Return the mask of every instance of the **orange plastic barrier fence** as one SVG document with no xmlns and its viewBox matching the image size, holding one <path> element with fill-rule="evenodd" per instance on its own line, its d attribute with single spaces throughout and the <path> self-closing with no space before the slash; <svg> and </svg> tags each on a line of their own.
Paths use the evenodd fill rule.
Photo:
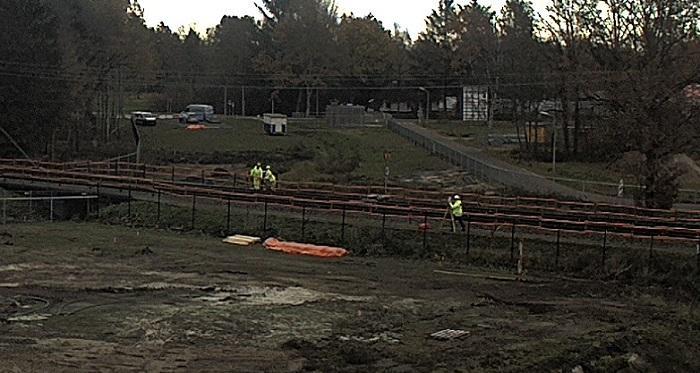
<svg viewBox="0 0 700 373">
<path fill-rule="evenodd" d="M 268 238 L 263 245 L 269 250 L 282 252 L 295 255 L 303 255 L 327 258 L 334 258 L 343 257 L 348 255 L 348 251 L 344 249 L 335 247 L 321 246 L 291 242 L 284 242 L 273 238 Z"/>
</svg>

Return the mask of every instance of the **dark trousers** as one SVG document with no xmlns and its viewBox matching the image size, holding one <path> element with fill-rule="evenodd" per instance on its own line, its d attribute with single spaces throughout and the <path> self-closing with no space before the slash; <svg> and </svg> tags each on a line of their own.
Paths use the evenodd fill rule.
<svg viewBox="0 0 700 373">
<path fill-rule="evenodd" d="M 454 219 L 454 220 L 460 224 L 462 232 L 466 231 L 466 227 L 464 221 L 464 216 L 458 216 L 460 217 L 455 216 Z"/>
</svg>

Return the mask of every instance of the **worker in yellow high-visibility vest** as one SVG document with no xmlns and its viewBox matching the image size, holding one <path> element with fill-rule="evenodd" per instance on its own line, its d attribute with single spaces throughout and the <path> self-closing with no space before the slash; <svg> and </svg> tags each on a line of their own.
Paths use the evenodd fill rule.
<svg viewBox="0 0 700 373">
<path fill-rule="evenodd" d="M 254 191 L 258 191 L 261 189 L 263 177 L 263 170 L 260 162 L 259 162 L 251 169 L 250 174 L 250 176 Z"/>
<path fill-rule="evenodd" d="M 264 175 L 264 181 L 265 189 L 268 190 L 273 190 L 277 185 L 277 179 L 271 169 L 271 166 L 267 165 L 266 168 Z"/>
<path fill-rule="evenodd" d="M 458 194 L 453 197 L 448 198 L 448 203 L 450 208 L 451 214 L 455 221 L 459 222 L 460 225 L 463 232 L 466 230 L 464 219 L 463 205 L 462 204 L 461 198 Z M 455 229 L 454 226 L 453 224 L 453 229 Z"/>
</svg>

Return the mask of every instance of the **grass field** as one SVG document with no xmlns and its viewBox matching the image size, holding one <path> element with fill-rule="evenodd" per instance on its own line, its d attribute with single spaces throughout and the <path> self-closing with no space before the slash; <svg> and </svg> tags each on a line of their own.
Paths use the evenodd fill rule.
<svg viewBox="0 0 700 373">
<path fill-rule="evenodd" d="M 143 128 L 145 161 L 167 163 L 171 162 L 232 165 L 245 170 L 254 162 L 259 161 L 270 164 L 282 173 L 282 177 L 288 180 L 319 181 L 364 182 L 368 180 L 377 183 L 383 182 L 384 168 L 384 151 L 392 153 L 389 162 L 392 178 L 396 179 L 413 175 L 420 172 L 443 171 L 452 168 L 447 163 L 416 147 L 384 128 L 331 129 L 319 122 L 289 123 L 289 136 L 271 137 L 264 134 L 261 122 L 254 120 L 227 119 L 220 125 L 212 125 L 212 129 L 199 132 L 189 132 L 173 121 L 161 121 L 156 128 Z"/>
</svg>

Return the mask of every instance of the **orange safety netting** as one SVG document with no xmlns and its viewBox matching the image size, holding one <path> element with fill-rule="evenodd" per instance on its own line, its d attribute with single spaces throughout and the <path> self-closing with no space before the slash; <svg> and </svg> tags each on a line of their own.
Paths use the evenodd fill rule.
<svg viewBox="0 0 700 373">
<path fill-rule="evenodd" d="M 289 254 L 300 255 L 304 255 L 327 258 L 333 258 L 348 256 L 348 251 L 344 249 L 335 247 L 321 246 L 291 242 L 284 242 L 273 238 L 269 238 L 264 243 L 265 247 L 270 250 L 282 252 Z"/>
</svg>

